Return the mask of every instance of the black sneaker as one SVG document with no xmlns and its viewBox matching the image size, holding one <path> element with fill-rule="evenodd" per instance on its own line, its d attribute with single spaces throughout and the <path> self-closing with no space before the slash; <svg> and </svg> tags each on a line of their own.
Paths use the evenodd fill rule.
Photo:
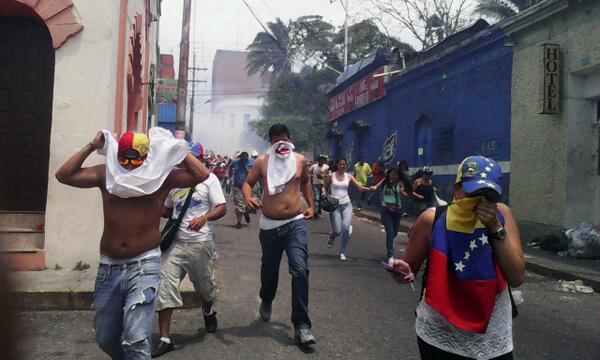
<svg viewBox="0 0 600 360">
<path fill-rule="evenodd" d="M 335 239 L 336 238 L 331 235 L 333 234 L 330 234 L 329 237 L 327 244 L 329 248 L 333 247 Z"/>
<path fill-rule="evenodd" d="M 235 229 L 240 229 L 244 226 L 240 223 L 237 223 L 235 227 L 237 228 Z"/>
<path fill-rule="evenodd" d="M 247 224 L 248 222 L 248 225 L 251 221 L 250 216 L 248 212 L 245 212 L 244 214 L 244 218 Z"/>
<path fill-rule="evenodd" d="M 161 340 L 153 350 L 151 354 L 151 358 L 156 358 L 174 350 L 174 344 L 172 340 L 171 339 L 171 343 L 167 343 Z"/>
<path fill-rule="evenodd" d="M 218 324 L 216 315 L 217 313 L 213 311 L 211 315 L 205 315 L 203 314 L 205 326 L 207 333 L 213 333 L 217 331 Z"/>
<path fill-rule="evenodd" d="M 270 321 L 272 309 L 272 303 L 267 303 L 263 301 L 262 300 L 259 310 L 259 312 L 261 320 L 266 322 Z"/>
</svg>

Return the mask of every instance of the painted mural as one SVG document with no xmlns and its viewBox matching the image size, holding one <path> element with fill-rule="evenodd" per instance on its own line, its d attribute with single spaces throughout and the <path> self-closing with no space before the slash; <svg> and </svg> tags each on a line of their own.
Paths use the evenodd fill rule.
<svg viewBox="0 0 600 360">
<path fill-rule="evenodd" d="M 346 151 L 345 156 L 346 159 L 348 164 L 348 169 L 353 163 L 354 150 L 355 146 L 353 141 L 348 147 Z"/>
<path fill-rule="evenodd" d="M 379 158 L 386 164 L 384 165 L 390 165 L 395 157 L 398 137 L 398 133 L 397 131 L 393 133 L 384 141 L 381 154 Z"/>
</svg>

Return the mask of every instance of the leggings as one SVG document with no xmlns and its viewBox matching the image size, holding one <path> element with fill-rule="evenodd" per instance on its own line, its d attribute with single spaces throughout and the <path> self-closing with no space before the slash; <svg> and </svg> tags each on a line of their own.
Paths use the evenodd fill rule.
<svg viewBox="0 0 600 360">
<path fill-rule="evenodd" d="M 427 343 L 418 337 L 417 336 L 419 350 L 422 360 L 468 360 L 472 358 L 470 358 L 447 352 L 431 345 Z M 513 360 L 513 355 L 512 351 L 505 354 L 494 358 L 489 360 Z"/>
</svg>

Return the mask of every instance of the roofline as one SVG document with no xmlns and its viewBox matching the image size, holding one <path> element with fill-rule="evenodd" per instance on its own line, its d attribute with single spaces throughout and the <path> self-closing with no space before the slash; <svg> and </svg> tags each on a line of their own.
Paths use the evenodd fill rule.
<svg viewBox="0 0 600 360">
<path fill-rule="evenodd" d="M 513 16 L 499 22 L 496 25 L 502 29 L 508 37 L 509 36 L 518 32 L 555 14 L 565 10 L 572 6 L 570 3 L 581 3 L 588 0 L 546 0 L 538 3 L 527 8 Z"/>
</svg>

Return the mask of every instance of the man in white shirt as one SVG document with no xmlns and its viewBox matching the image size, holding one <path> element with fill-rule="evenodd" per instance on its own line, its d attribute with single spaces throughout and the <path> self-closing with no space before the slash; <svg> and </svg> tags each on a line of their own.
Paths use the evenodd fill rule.
<svg viewBox="0 0 600 360">
<path fill-rule="evenodd" d="M 180 281 L 188 274 L 203 303 L 203 312 L 206 331 L 210 333 L 217 330 L 216 312 L 212 308 L 215 292 L 214 262 L 216 251 L 211 227 L 208 222 L 218 220 L 226 214 L 226 201 L 218 178 L 212 172 L 208 179 L 194 187 L 194 191 L 174 241 L 170 248 L 162 254 L 161 283 L 157 299 L 157 307 L 159 322 L 160 340 L 152 353 L 153 358 L 157 357 L 174 350 L 174 344 L 170 337 L 170 322 L 174 307 L 179 309 L 183 304 L 179 290 Z M 167 198 L 164 208 L 164 216 L 178 219 L 190 190 L 191 189 L 173 189 Z"/>
<path fill-rule="evenodd" d="M 315 204 L 317 212 L 315 218 L 321 215 L 322 211 L 321 212 L 320 200 L 325 177 L 329 175 L 329 167 L 326 163 L 327 158 L 323 155 L 319 156 L 317 164 L 315 164 L 310 168 L 310 172 L 312 179 L 314 196 L 315 198 Z"/>
</svg>

